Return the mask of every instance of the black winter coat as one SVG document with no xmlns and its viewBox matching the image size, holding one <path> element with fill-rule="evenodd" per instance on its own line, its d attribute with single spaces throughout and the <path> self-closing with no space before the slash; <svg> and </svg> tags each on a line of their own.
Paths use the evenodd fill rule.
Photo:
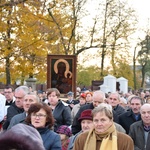
<svg viewBox="0 0 150 150">
<path fill-rule="evenodd" d="M 15 103 L 14 101 L 9 108 L 7 110 L 7 118 L 3 125 L 3 129 L 6 130 L 8 127 L 12 118 L 12 117 L 16 115 L 24 112 L 24 109 L 22 108 L 18 108 Z"/>
<path fill-rule="evenodd" d="M 135 116 L 132 110 L 130 108 L 130 110 L 124 113 L 119 116 L 119 124 L 125 129 L 127 134 L 129 133 L 130 125 L 134 123 L 135 121 L 136 123 Z M 139 113 L 139 117 L 137 121 L 140 121 L 141 120 L 141 116 Z"/>
<path fill-rule="evenodd" d="M 69 106 L 66 105 L 66 107 L 64 104 L 60 99 L 57 105 L 53 111 L 53 115 L 55 120 L 54 129 L 55 133 L 56 132 L 58 128 L 62 125 L 65 125 L 70 126 L 71 124 L 71 111 L 69 107 Z"/>
</svg>

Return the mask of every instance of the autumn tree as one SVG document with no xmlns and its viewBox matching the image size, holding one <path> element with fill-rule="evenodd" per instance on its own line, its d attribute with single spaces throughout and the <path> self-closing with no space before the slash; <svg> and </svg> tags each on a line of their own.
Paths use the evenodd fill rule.
<svg viewBox="0 0 150 150">
<path fill-rule="evenodd" d="M 99 67 L 97 66 L 86 66 L 78 65 L 77 74 L 77 85 L 81 86 L 86 85 L 84 86 L 89 86 L 91 85 L 91 81 L 94 80 L 99 80 Z"/>
<path fill-rule="evenodd" d="M 143 89 L 145 81 L 145 76 L 147 72 L 150 72 L 150 66 L 149 68 L 150 64 L 149 66 L 150 62 L 150 36 L 147 34 L 144 40 L 140 43 L 141 45 L 141 49 L 138 53 L 138 61 L 141 66 L 141 75 L 142 77 L 141 86 Z"/>
<path fill-rule="evenodd" d="M 11 19 L 12 31 L 10 33 L 10 38 L 11 44 L 10 42 L 11 50 L 9 51 L 12 55 L 9 54 L 9 59 L 12 62 L 5 62 L 6 65 L 10 66 L 8 69 L 9 73 L 5 71 L 7 81 L 6 82 L 7 84 L 12 82 L 16 80 L 16 76 L 22 80 L 22 83 L 27 76 L 42 78 L 45 78 L 46 71 L 46 56 L 49 52 L 49 54 L 64 54 L 66 55 L 73 54 L 77 55 L 83 51 L 92 47 L 98 47 L 92 45 L 92 40 L 88 46 L 83 43 L 83 46 L 79 46 L 82 39 L 83 42 L 83 35 L 81 35 L 76 31 L 80 24 L 80 19 L 85 15 L 83 7 L 87 0 L 78 1 L 74 0 L 70 1 L 61 1 L 63 0 L 49 1 L 45 0 L 41 1 L 36 1 L 38 0 L 33 1 L 17 0 L 19 1 L 5 3 L 1 4 L 1 12 L 2 16 L 1 21 L 3 26 L 7 27 L 8 19 Z M 3 35 L 1 44 L 6 48 L 7 42 L 9 38 L 8 35 L 6 40 Z M 10 18 L 7 13 L 3 14 L 7 9 L 11 10 Z M 7 28 L 1 28 L 2 34 L 6 34 Z M 4 56 L 0 58 L 5 59 Z M 9 78 L 11 75 L 12 79 Z M 41 76 L 38 75 L 41 74 Z"/>
<path fill-rule="evenodd" d="M 129 41 L 128 41 L 131 34 L 135 32 L 136 26 L 136 20 L 135 11 L 131 8 L 128 5 L 125 1 L 111 0 L 106 0 L 102 2 L 99 9 L 99 13 L 104 15 L 98 15 L 101 17 L 97 18 L 96 17 L 97 22 L 96 27 L 96 34 L 99 35 L 99 39 L 97 38 L 95 39 L 97 43 L 98 39 L 99 40 L 100 48 L 99 53 L 100 51 L 101 59 L 101 69 L 100 76 L 102 77 L 104 76 L 103 72 L 105 59 L 107 56 L 111 60 L 111 64 L 113 69 L 113 75 L 116 75 L 116 65 L 117 59 L 120 59 L 120 55 L 124 55 L 127 59 L 128 56 L 126 56 L 129 52 Z"/>
<path fill-rule="evenodd" d="M 46 82 L 46 58 L 47 54 L 57 54 L 72 55 L 70 54 L 78 55 L 87 50 L 96 50 L 93 48 L 99 48 L 102 61 L 101 64 L 101 71 L 101 75 L 104 75 L 104 64 L 106 56 L 110 57 L 113 70 L 113 74 L 116 74 L 118 65 L 117 61 L 124 57 L 119 56 L 123 55 L 123 51 L 127 52 L 127 45 L 128 35 L 131 34 L 134 29 L 131 25 L 135 21 L 133 11 L 125 4 L 121 0 L 119 3 L 115 0 L 106 0 L 106 5 L 100 7 L 98 13 L 94 18 L 91 18 L 86 8 L 87 0 L 52 0 L 54 1 L 44 0 L 41 1 L 37 0 L 32 1 L 22 0 L 18 0 L 14 1 L 1 1 L 0 6 L 1 22 L 0 27 L 1 49 L 0 47 L 1 54 L 0 59 L 2 63 L 0 67 L 1 71 L 6 73 L 1 74 L 7 79 L 6 84 L 17 81 L 15 79 L 19 79 L 23 82 L 28 77 L 36 77 L 39 82 Z M 88 20 L 91 20 L 90 26 L 86 29 L 84 23 L 82 23 L 83 19 L 88 15 Z"/>
</svg>

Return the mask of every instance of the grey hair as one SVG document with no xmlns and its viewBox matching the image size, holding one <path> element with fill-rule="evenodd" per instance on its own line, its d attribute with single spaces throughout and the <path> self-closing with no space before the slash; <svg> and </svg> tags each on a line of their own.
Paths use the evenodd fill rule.
<svg viewBox="0 0 150 150">
<path fill-rule="evenodd" d="M 109 97 L 112 95 L 116 95 L 119 101 L 120 101 L 120 94 L 116 92 L 114 92 L 110 94 Z"/>
<path fill-rule="evenodd" d="M 106 116 L 110 119 L 114 119 L 113 118 L 112 106 L 108 104 L 104 103 L 102 103 L 97 106 L 99 107 L 94 108 L 92 111 L 92 116 L 94 117 L 97 113 L 102 112 L 104 112 Z"/>
<path fill-rule="evenodd" d="M 40 100 L 38 96 L 35 92 L 31 92 L 25 95 L 31 95 L 35 96 L 35 100 L 38 102 L 40 102 Z"/>
<path fill-rule="evenodd" d="M 20 86 L 16 88 L 15 91 L 15 92 L 22 91 L 24 92 L 24 95 L 28 94 L 30 91 L 28 87 L 26 86 Z"/>
<path fill-rule="evenodd" d="M 96 95 L 101 95 L 102 99 L 105 100 L 105 93 L 103 91 L 99 90 L 93 92 L 93 97 Z"/>
</svg>

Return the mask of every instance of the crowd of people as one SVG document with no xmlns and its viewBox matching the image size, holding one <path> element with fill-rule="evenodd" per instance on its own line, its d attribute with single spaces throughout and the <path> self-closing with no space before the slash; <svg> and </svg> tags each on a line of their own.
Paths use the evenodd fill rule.
<svg viewBox="0 0 150 150">
<path fill-rule="evenodd" d="M 100 90 L 92 91 L 88 90 L 80 91 L 77 98 L 74 97 L 74 93 L 71 91 L 67 93 L 67 100 L 65 101 L 61 99 L 60 91 L 56 88 L 50 88 L 43 92 L 41 91 L 32 91 L 28 86 L 20 86 L 15 89 L 11 86 L 6 86 L 0 96 L 0 150 L 7 150 L 13 149 L 20 150 L 30 150 L 34 149 L 41 150 L 114 150 L 149 150 L 150 146 L 149 142 L 150 136 L 149 134 L 150 130 L 150 92 L 148 91 L 132 93 L 131 92 L 127 93 L 112 92 L 106 93 Z"/>
</svg>

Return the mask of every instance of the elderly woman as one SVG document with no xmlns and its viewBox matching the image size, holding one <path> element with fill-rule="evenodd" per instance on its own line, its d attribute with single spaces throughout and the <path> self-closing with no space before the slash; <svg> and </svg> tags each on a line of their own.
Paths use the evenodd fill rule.
<svg viewBox="0 0 150 150">
<path fill-rule="evenodd" d="M 47 104 L 43 103 L 36 103 L 31 105 L 28 111 L 28 115 L 25 121 L 26 121 L 27 124 L 32 126 L 37 129 L 41 136 L 43 141 L 43 144 L 45 148 L 45 150 L 61 150 L 61 143 L 60 136 L 58 134 L 51 130 L 52 127 L 54 123 L 54 118 L 53 118 L 51 109 Z"/>
<path fill-rule="evenodd" d="M 69 105 L 65 103 L 60 100 L 60 91 L 59 93 L 58 89 L 55 88 L 51 88 L 47 90 L 47 96 L 51 109 L 52 107 L 53 114 L 55 121 L 54 129 L 55 133 L 57 130 L 61 125 L 65 125 L 70 126 L 71 124 L 71 111 L 69 106 L 67 106 Z"/>
<path fill-rule="evenodd" d="M 134 150 L 134 147 L 132 139 L 127 135 L 123 133 L 119 132 L 117 132 L 115 126 L 113 122 L 113 117 L 112 108 L 110 105 L 102 103 L 97 107 L 92 110 L 93 122 L 93 126 L 94 126 L 90 131 L 86 132 L 83 133 L 78 136 L 75 142 L 75 144 L 73 150 L 114 150 Z"/>
</svg>

